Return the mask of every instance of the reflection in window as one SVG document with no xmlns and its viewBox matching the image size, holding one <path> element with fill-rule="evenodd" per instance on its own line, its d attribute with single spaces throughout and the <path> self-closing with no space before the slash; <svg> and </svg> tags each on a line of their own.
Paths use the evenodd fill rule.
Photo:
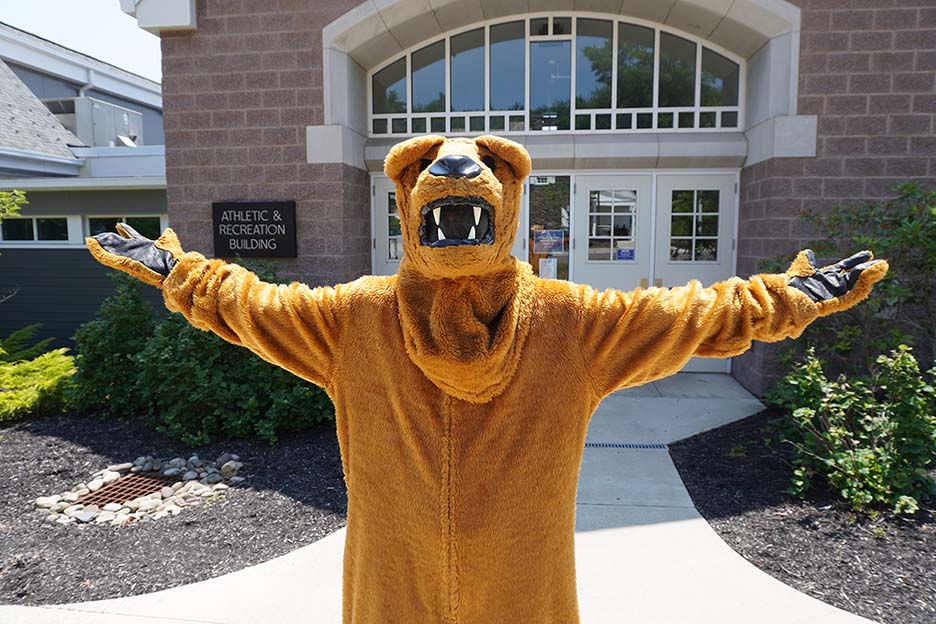
<svg viewBox="0 0 936 624">
<path fill-rule="evenodd" d="M 685 107 L 694 106 L 695 89 L 696 43 L 661 31 L 660 40 L 660 60 L 659 97 L 658 106 L 663 107 Z"/>
<path fill-rule="evenodd" d="M 402 235 L 401 224 L 395 200 L 395 192 L 388 192 L 388 260 L 400 260 L 404 254 L 402 240 Z"/>
<path fill-rule="evenodd" d="M 490 110 L 494 111 L 515 110 L 523 110 L 525 103 L 525 65 L 524 20 L 500 24 L 492 25 L 490 29 Z"/>
<path fill-rule="evenodd" d="M 670 243 L 670 261 L 718 261 L 719 190 L 673 190 L 671 196 Z"/>
<path fill-rule="evenodd" d="M 612 60 L 613 55 L 612 44 L 612 21 L 579 18 L 577 22 L 576 49 L 576 108 L 611 108 Z"/>
<path fill-rule="evenodd" d="M 444 61 L 445 41 L 440 41 L 413 52 L 411 60 L 412 84 L 412 112 L 445 112 L 445 66 Z"/>
<path fill-rule="evenodd" d="M 588 261 L 635 261 L 636 237 L 635 230 L 637 193 L 632 190 L 592 190 L 589 197 Z"/>
<path fill-rule="evenodd" d="M 544 278 L 569 279 L 570 176 L 534 176 L 530 178 L 529 217 L 530 230 L 529 243 L 529 261 L 537 275 Z"/>
<path fill-rule="evenodd" d="M 373 113 L 377 114 L 386 113 L 401 113 L 406 112 L 406 60 L 402 58 L 374 74 L 372 82 Z"/>
<path fill-rule="evenodd" d="M 650 108 L 653 104 L 654 29 L 623 23 L 619 23 L 618 39 L 617 84 L 617 108 Z"/>
<path fill-rule="evenodd" d="M 157 216 L 148 216 L 146 217 L 94 217 L 88 219 L 89 235 L 93 236 L 102 233 L 116 231 L 115 227 L 117 222 L 125 223 L 145 237 L 152 239 L 157 239 L 161 234 L 161 229 L 160 218 Z"/>
<path fill-rule="evenodd" d="M 704 47 L 702 53 L 701 80 L 701 106 L 737 106 L 740 68 L 738 64 Z"/>
<path fill-rule="evenodd" d="M 37 218 L 36 223 L 37 239 L 49 241 L 67 241 L 68 237 L 67 218 Z"/>
<path fill-rule="evenodd" d="M 530 122 L 532 130 L 568 130 L 570 126 L 571 51 L 571 41 L 532 41 L 530 45 Z"/>
<path fill-rule="evenodd" d="M 3 220 L 0 226 L 2 233 L 3 241 L 29 241 L 34 240 L 33 220 L 29 218 L 8 218 Z"/>
<path fill-rule="evenodd" d="M 484 109 L 484 28 L 480 28 L 451 37 L 450 43 L 451 65 L 451 111 L 479 111 Z"/>
</svg>

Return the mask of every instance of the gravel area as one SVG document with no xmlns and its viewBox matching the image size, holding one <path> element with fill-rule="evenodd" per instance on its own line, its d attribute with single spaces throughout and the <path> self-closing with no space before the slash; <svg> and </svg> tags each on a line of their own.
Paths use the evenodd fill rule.
<svg viewBox="0 0 936 624">
<path fill-rule="evenodd" d="M 854 513 L 826 489 L 814 485 L 805 501 L 783 492 L 789 486 L 789 445 L 764 445 L 763 438 L 772 436 L 767 422 L 780 414 L 769 410 L 737 422 L 692 437 L 669 446 L 672 458 L 697 508 L 715 530 L 733 549 L 764 571 L 800 591 L 845 610 L 884 624 L 932 624 L 936 619 L 936 514 L 933 509 L 921 510 L 910 520 L 884 512 L 874 519 Z"/>
<path fill-rule="evenodd" d="M 0 603 L 27 605 L 65 603 L 141 594 L 208 579 L 266 561 L 316 541 L 345 525 L 346 498 L 335 428 L 324 425 L 299 434 L 284 435 L 276 446 L 261 441 L 226 441 L 192 449 L 150 429 L 140 420 L 118 421 L 68 415 L 0 424 Z M 106 465 L 133 461 L 137 456 L 188 457 L 193 451 L 206 458 L 215 458 L 225 452 L 237 453 L 244 465 L 238 474 L 247 478 L 243 484 L 226 491 L 223 497 L 196 507 L 186 507 L 179 515 L 117 527 L 108 524 L 64 525 L 44 522 L 45 514 L 34 509 L 34 498 L 66 491 Z"/>
</svg>

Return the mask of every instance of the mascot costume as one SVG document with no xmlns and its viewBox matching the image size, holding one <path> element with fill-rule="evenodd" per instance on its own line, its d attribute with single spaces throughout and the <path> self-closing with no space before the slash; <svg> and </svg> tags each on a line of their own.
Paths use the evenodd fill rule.
<svg viewBox="0 0 936 624">
<path fill-rule="evenodd" d="M 735 277 L 706 288 L 695 280 L 682 287 L 599 292 L 589 286 L 535 277 L 529 265 L 509 255 L 518 226 L 523 181 L 532 169 L 529 155 L 520 144 L 494 136 L 449 139 L 436 135 L 413 138 L 394 146 L 385 160 L 385 174 L 396 183 L 405 254 L 396 276 L 368 276 L 335 287 L 267 284 L 243 267 L 183 250 L 171 229 L 152 242 L 125 226 L 86 240 L 96 260 L 161 288 L 168 309 L 182 313 L 194 326 L 212 332 L 325 389 L 333 401 L 348 501 L 343 577 L 343 621 L 347 624 L 488 623 L 571 624 L 579 622 L 574 565 L 574 531 L 577 481 L 589 418 L 606 394 L 677 373 L 691 357 L 730 357 L 746 351 L 754 340 L 773 341 L 797 336 L 816 318 L 849 307 L 866 297 L 888 268 L 867 251 L 819 270 L 810 251 L 801 252 L 786 273 Z"/>
</svg>

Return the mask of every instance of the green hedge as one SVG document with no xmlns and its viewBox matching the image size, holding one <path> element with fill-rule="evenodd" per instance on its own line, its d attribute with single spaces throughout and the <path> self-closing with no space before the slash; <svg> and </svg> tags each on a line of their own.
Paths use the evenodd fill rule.
<svg viewBox="0 0 936 624">
<path fill-rule="evenodd" d="M 76 408 L 109 416 L 146 413 L 156 428 L 190 445 L 203 444 L 218 436 L 239 437 L 255 436 L 273 442 L 281 432 L 300 430 L 318 422 L 334 420 L 333 406 L 323 390 L 261 359 L 245 349 L 228 343 L 214 335 L 194 328 L 180 314 L 172 314 L 162 320 L 156 319 L 149 305 L 142 297 L 142 284 L 118 273 L 118 292 L 103 303 L 95 320 L 81 326 L 75 336 L 78 355 L 74 389 L 70 394 Z M 275 281 L 274 269 L 268 264 L 253 267 L 263 279 Z"/>
<path fill-rule="evenodd" d="M 0 363 L 0 421 L 29 416 L 37 416 L 61 411 L 66 408 L 65 393 L 74 369 L 74 359 L 66 353 L 67 349 L 62 348 L 51 351 L 30 360 Z"/>
</svg>

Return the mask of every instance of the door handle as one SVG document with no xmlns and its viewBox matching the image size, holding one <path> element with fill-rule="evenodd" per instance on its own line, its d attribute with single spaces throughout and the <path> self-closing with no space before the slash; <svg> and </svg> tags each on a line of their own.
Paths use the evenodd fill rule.
<svg viewBox="0 0 936 624">
<path fill-rule="evenodd" d="M 654 286 L 657 287 L 663 287 L 663 279 L 661 278 L 655 278 L 654 281 Z"/>
<path fill-rule="evenodd" d="M 648 288 L 648 279 L 646 278 L 641 278 L 640 281 L 640 289 L 644 289 Z"/>
</svg>

